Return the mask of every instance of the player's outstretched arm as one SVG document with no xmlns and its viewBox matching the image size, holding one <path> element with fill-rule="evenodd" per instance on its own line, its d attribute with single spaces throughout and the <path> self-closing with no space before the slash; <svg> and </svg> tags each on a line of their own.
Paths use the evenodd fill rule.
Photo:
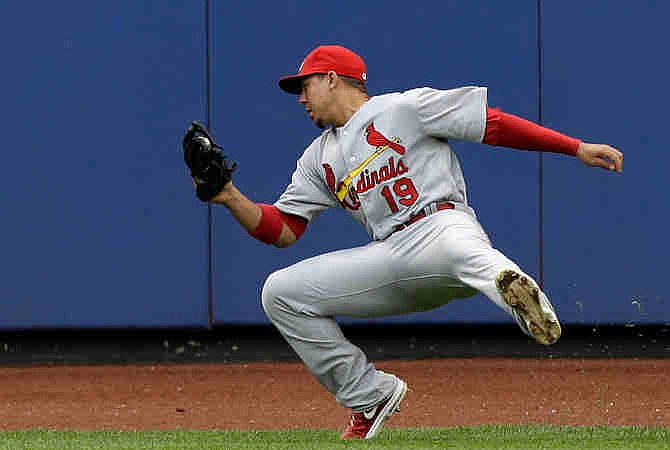
<svg viewBox="0 0 670 450">
<path fill-rule="evenodd" d="M 487 118 L 485 134 L 482 142 L 489 145 L 500 146 L 518 149 L 560 153 L 575 156 L 587 165 L 604 168 L 622 174 L 623 166 L 623 153 L 608 145 L 587 143 L 511 114 L 505 113 L 498 109 L 487 107 Z"/>
<path fill-rule="evenodd" d="M 260 205 L 250 200 L 234 186 L 232 181 L 225 185 L 221 192 L 211 199 L 212 202 L 224 205 L 230 212 L 237 221 L 248 233 L 262 241 L 277 247 L 286 247 L 294 243 L 298 238 L 290 226 L 289 226 L 279 218 L 270 216 L 275 213 L 270 205 Z"/>
<path fill-rule="evenodd" d="M 604 168 L 618 173 L 622 173 L 623 167 L 623 153 L 616 149 L 608 145 L 602 144 L 596 144 L 581 142 L 577 150 L 576 156 L 585 164 L 592 166 Z"/>
</svg>

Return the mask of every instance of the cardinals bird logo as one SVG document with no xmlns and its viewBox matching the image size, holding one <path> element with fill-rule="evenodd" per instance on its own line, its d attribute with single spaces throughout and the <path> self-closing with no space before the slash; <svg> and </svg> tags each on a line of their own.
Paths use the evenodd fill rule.
<svg viewBox="0 0 670 450">
<path fill-rule="evenodd" d="M 375 129 L 373 121 L 365 129 L 366 142 L 376 148 L 375 152 L 371 155 L 356 168 L 346 176 L 339 186 L 336 193 L 337 198 L 342 201 L 346 196 L 352 181 L 368 164 L 386 150 L 390 148 L 399 154 L 404 155 L 406 150 L 405 147 L 399 144 L 400 138 L 396 137 L 389 139 L 385 137 L 382 133 Z"/>
<path fill-rule="evenodd" d="M 405 147 L 399 144 L 400 139 L 396 137 L 392 140 L 385 137 L 382 133 L 375 129 L 373 121 L 365 130 L 366 139 L 367 143 L 373 146 L 378 148 L 383 147 L 387 147 L 392 149 L 400 155 L 404 155 L 405 151 Z"/>
</svg>

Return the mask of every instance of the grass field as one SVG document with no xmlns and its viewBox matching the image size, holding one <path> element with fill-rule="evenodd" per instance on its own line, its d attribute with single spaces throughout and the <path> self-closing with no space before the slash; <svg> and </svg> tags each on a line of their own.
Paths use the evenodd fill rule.
<svg viewBox="0 0 670 450">
<path fill-rule="evenodd" d="M 329 430 L 311 431 L 267 431 L 247 432 L 225 431 L 103 432 L 68 432 L 43 430 L 4 432 L 0 433 L 0 449 L 28 449 L 32 450 L 47 449 L 184 449 L 273 449 L 300 450 L 345 449 L 349 448 L 368 449 L 520 449 L 668 449 L 670 441 L 670 428 L 643 428 L 527 426 L 484 426 L 464 428 L 429 429 L 384 429 L 374 441 L 339 441 L 338 432 Z"/>
</svg>

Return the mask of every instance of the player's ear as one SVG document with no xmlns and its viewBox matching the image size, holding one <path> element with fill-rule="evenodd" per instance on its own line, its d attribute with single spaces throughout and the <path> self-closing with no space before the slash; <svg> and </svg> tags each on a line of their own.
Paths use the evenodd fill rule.
<svg viewBox="0 0 670 450">
<path fill-rule="evenodd" d="M 326 75 L 326 76 L 328 80 L 328 85 L 330 89 L 334 88 L 339 80 L 339 78 L 336 72 L 331 70 Z"/>
</svg>

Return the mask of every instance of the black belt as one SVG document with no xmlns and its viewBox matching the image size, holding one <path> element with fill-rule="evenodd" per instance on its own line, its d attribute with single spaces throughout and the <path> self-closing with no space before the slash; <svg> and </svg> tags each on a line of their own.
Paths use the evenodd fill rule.
<svg viewBox="0 0 670 450">
<path fill-rule="evenodd" d="M 410 219 L 403 223 L 395 226 L 391 234 L 404 229 L 410 225 L 438 211 L 451 209 L 455 208 L 454 204 L 448 201 L 444 201 L 442 202 L 436 202 L 429 205 L 422 210 L 418 213 L 410 217 Z"/>
</svg>

